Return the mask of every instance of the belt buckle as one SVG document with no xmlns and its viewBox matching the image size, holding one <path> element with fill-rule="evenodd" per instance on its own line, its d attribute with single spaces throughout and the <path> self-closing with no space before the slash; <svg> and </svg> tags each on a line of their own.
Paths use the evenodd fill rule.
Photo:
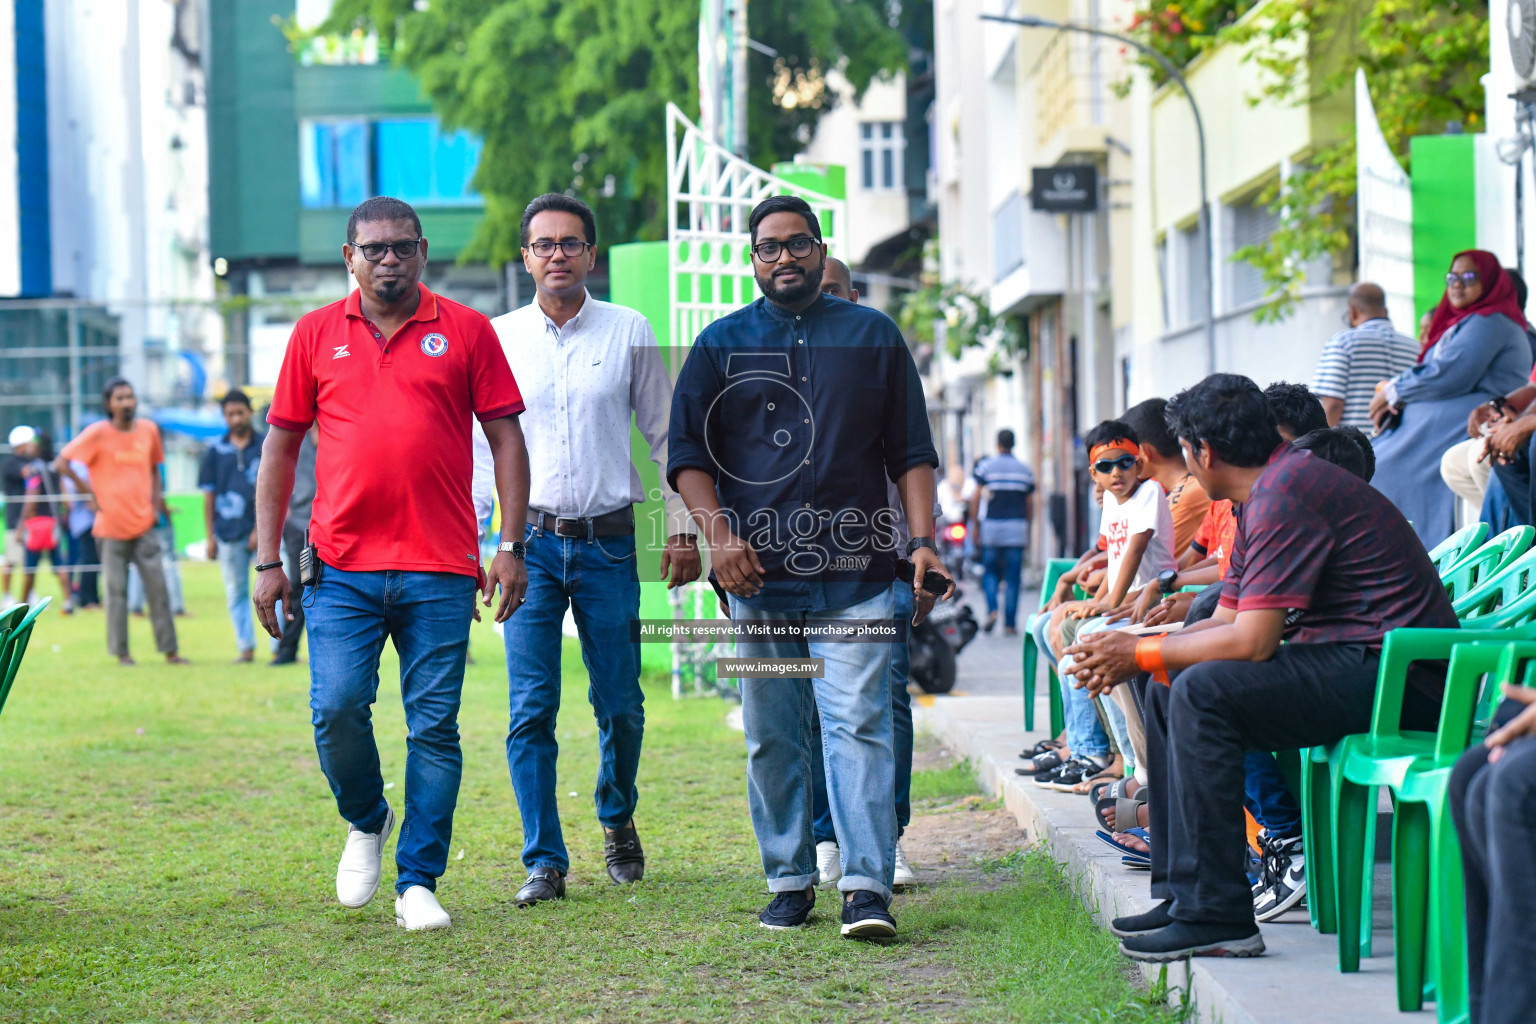
<svg viewBox="0 0 1536 1024">
<path fill-rule="evenodd" d="M 562 517 L 556 516 L 554 532 L 557 537 L 585 537 L 585 531 L 580 525 L 582 521 L 579 517 Z M 573 524 L 570 528 L 573 532 L 566 532 L 566 527 L 562 524 Z"/>
</svg>

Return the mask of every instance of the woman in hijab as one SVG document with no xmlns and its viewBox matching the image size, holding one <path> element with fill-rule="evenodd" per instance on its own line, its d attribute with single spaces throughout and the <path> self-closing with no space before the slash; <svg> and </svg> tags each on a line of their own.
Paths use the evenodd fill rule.
<svg viewBox="0 0 1536 1024">
<path fill-rule="evenodd" d="M 1519 388 L 1529 377 L 1533 361 L 1526 322 L 1512 282 L 1492 253 L 1471 249 L 1457 254 L 1446 277 L 1447 289 L 1432 315 L 1418 365 L 1379 385 L 1369 412 L 1379 431 L 1374 440 L 1378 468 L 1373 483 L 1409 519 L 1427 548 L 1439 543 L 1453 531 L 1456 498 L 1440 477 L 1442 454 L 1465 437 L 1469 414 L 1474 407 Z"/>
</svg>

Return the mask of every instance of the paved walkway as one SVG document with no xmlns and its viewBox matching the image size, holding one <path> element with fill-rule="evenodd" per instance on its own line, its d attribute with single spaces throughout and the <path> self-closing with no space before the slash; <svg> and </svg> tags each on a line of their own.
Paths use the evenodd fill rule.
<svg viewBox="0 0 1536 1024">
<path fill-rule="evenodd" d="M 1102 924 L 1114 916 L 1151 908 L 1146 875 L 1123 867 L 1117 855 L 1093 836 L 1097 825 L 1086 798 L 1042 789 L 1014 773 L 1019 751 L 1043 738 L 1049 715 L 1043 690 L 1037 695 L 1037 732 L 1023 733 L 1018 640 L 981 635 L 961 654 L 958 695 L 917 699 L 918 726 L 938 736 L 975 765 L 984 790 L 1001 797 L 1030 838 L 1067 866 L 1069 879 Z M 1224 1024 L 1412 1024 L 1434 1020 L 1432 1010 L 1409 1015 L 1397 1013 L 1389 906 L 1390 883 L 1386 865 L 1377 866 L 1374 954 L 1356 975 L 1343 975 L 1337 969 L 1336 938 L 1314 932 L 1303 908 L 1262 927 L 1268 953 L 1250 960 L 1201 959 L 1168 968 L 1168 984 L 1191 992 L 1196 1010 L 1191 1020 Z M 1156 982 L 1159 970 L 1143 971 L 1149 983 Z"/>
</svg>

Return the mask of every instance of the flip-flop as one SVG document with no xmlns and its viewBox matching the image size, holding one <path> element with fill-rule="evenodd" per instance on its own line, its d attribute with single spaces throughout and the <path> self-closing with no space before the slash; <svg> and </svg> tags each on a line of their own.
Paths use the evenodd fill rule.
<svg viewBox="0 0 1536 1024">
<path fill-rule="evenodd" d="M 1124 828 L 1112 828 L 1106 818 L 1106 812 L 1112 808 L 1116 815 L 1116 825 L 1123 825 L 1123 820 L 1130 820 L 1137 824 L 1138 808 L 1146 802 L 1139 790 L 1137 796 L 1129 797 L 1105 796 L 1095 803 L 1095 815 L 1100 824 L 1107 830 L 1113 832 L 1124 831 Z"/>
<path fill-rule="evenodd" d="M 1040 741 L 1027 751 L 1021 752 L 1019 758 L 1026 760 L 1031 760 L 1043 754 L 1059 750 L 1064 744 L 1055 738 Z"/>
<path fill-rule="evenodd" d="M 1065 759 L 1061 755 L 1059 751 L 1053 750 L 1036 757 L 1021 767 L 1015 768 L 1016 774 L 1023 776 L 1031 776 L 1051 770 L 1063 763 Z"/>
<path fill-rule="evenodd" d="M 1135 870 L 1145 870 L 1150 871 L 1150 858 L 1145 859 L 1129 856 L 1124 856 L 1121 861 L 1123 865 Z"/>
<path fill-rule="evenodd" d="M 1124 857 L 1135 858 L 1150 863 L 1150 853 L 1141 851 L 1123 844 L 1115 839 L 1113 834 L 1102 830 L 1097 830 L 1094 835 L 1103 842 L 1121 853 Z M 1137 828 L 1123 830 L 1127 834 L 1134 835 L 1146 842 L 1150 841 L 1146 828 Z"/>
</svg>

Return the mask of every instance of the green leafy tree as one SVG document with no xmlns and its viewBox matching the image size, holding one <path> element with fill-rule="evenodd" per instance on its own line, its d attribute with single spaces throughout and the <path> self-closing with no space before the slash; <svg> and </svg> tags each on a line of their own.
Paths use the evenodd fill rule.
<svg viewBox="0 0 1536 1024">
<path fill-rule="evenodd" d="M 1441 132 L 1449 122 L 1477 130 L 1483 122 L 1484 91 L 1479 79 L 1488 66 L 1488 4 L 1467 0 L 1272 0 L 1246 18 L 1254 0 L 1149 0 L 1136 12 L 1132 31 L 1177 63 L 1184 64 L 1219 41 L 1253 45 L 1247 59 L 1263 70 L 1253 102 L 1266 98 L 1309 104 L 1352 93 L 1356 67 L 1365 69 L 1384 137 L 1405 167 L 1409 165 L 1410 141 L 1413 135 Z M 1308 262 L 1327 253 L 1348 260 L 1354 243 L 1356 152 L 1352 130 L 1327 141 L 1284 181 L 1274 181 L 1258 198 L 1280 217 L 1279 227 L 1266 242 L 1233 254 L 1262 271 L 1270 301 L 1257 312 L 1261 319 L 1279 318 L 1294 304 Z"/>
<path fill-rule="evenodd" d="M 665 237 L 666 178 L 665 105 L 669 100 L 694 117 L 697 110 L 698 1 L 692 0 L 394 0 L 338 0 L 321 33 L 347 32 L 361 25 L 374 30 L 394 60 L 414 73 L 447 127 L 472 130 L 485 140 L 475 186 L 486 201 L 486 218 L 465 258 L 501 262 L 517 257 L 520 213 L 529 198 L 547 191 L 571 191 L 595 207 L 603 244 Z M 907 51 L 899 23 L 928 4 L 911 5 L 906 14 L 895 0 L 751 0 L 749 11 L 751 37 L 778 54 L 775 58 L 755 50 L 749 56 L 749 152 L 759 166 L 790 157 L 806 144 L 815 124 L 832 102 L 825 74 L 838 67 L 860 94 L 877 75 L 905 69 Z"/>
</svg>

